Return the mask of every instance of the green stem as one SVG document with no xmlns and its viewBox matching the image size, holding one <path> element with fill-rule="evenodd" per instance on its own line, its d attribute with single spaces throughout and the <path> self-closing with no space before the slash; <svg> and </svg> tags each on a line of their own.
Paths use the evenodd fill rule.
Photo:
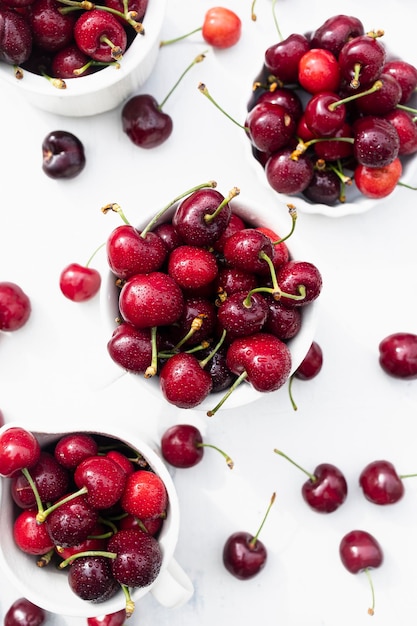
<svg viewBox="0 0 417 626">
<path fill-rule="evenodd" d="M 30 473 L 27 468 L 23 468 L 21 471 L 24 476 L 28 482 L 33 492 L 35 499 L 38 511 L 38 514 L 43 514 L 44 509 L 37 487 L 30 474 Z"/>
<path fill-rule="evenodd" d="M 309 472 L 301 466 L 297 464 L 294 460 L 281 451 L 277 449 L 274 449 L 274 452 L 287 460 L 296 467 L 306 474 L 312 482 L 315 482 L 317 479 L 315 475 Z"/>
<path fill-rule="evenodd" d="M 298 216 L 297 211 L 295 206 L 291 204 L 287 204 L 292 221 L 292 225 L 290 230 L 288 234 L 285 236 L 273 242 L 273 245 L 278 245 L 282 243 L 291 237 L 295 229 L 296 222 Z"/>
<path fill-rule="evenodd" d="M 215 415 L 215 414 L 221 407 L 230 396 L 233 391 L 246 379 L 248 375 L 246 371 L 243 371 L 240 375 L 229 388 L 226 393 L 215 407 L 207 412 L 207 416 L 211 417 Z"/>
<path fill-rule="evenodd" d="M 202 26 L 199 27 L 185 34 L 175 38 L 168 40 L 164 40 L 160 42 L 160 47 L 161 47 L 175 43 L 184 39 L 202 30 Z"/>
<path fill-rule="evenodd" d="M 186 69 L 185 69 L 176 82 L 168 93 L 158 107 L 159 110 L 163 110 L 162 109 L 168 99 L 181 81 L 191 68 L 196 64 L 201 62 L 205 59 L 206 51 L 196 56 Z"/>
<path fill-rule="evenodd" d="M 283 41 L 283 37 L 281 31 L 279 27 L 277 18 L 276 17 L 275 4 L 276 6 L 276 0 L 273 0 L 272 3 L 273 18 L 274 22 L 280 41 Z"/>
<path fill-rule="evenodd" d="M 293 396 L 292 392 L 292 388 L 294 377 L 294 375 L 293 375 L 289 377 L 288 387 L 289 397 L 294 411 L 298 411 L 298 407 L 295 402 Z"/>
<path fill-rule="evenodd" d="M 371 593 L 372 601 L 371 606 L 368 610 L 368 614 L 370 615 L 374 615 L 375 603 L 375 595 L 373 583 L 372 578 L 369 571 L 369 568 L 365 568 L 364 571 L 368 579 L 369 584 L 371 589 Z"/>
<path fill-rule="evenodd" d="M 275 492 L 274 492 L 271 497 L 269 505 L 263 519 L 259 528 L 255 536 L 250 540 L 249 544 L 251 548 L 255 547 L 258 540 L 259 535 L 264 525 L 272 506 L 275 502 L 276 496 Z"/>
<path fill-rule="evenodd" d="M 234 187 L 229 193 L 229 195 L 225 198 L 223 200 L 219 205 L 216 210 L 212 213 L 207 213 L 204 215 L 204 219 L 207 224 L 217 217 L 224 207 L 235 197 L 240 194 L 240 188 Z"/>
<path fill-rule="evenodd" d="M 62 569 L 71 564 L 75 559 L 85 557 L 91 557 L 100 556 L 112 559 L 116 559 L 118 553 L 101 550 L 87 550 L 85 551 L 81 551 L 71 555 L 71 556 L 64 560 L 59 564 L 59 568 Z"/>
<path fill-rule="evenodd" d="M 225 339 L 226 335 L 226 331 L 224 329 L 223 331 L 219 341 L 218 342 L 211 352 L 210 352 L 206 358 L 200 361 L 200 365 L 203 369 L 205 366 L 212 358 L 217 352 L 223 343 Z"/>
<path fill-rule="evenodd" d="M 362 92 L 354 94 L 331 104 L 328 107 L 330 111 L 334 111 L 340 105 L 348 103 L 363 96 L 369 95 L 381 89 L 383 85 L 383 80 L 377 80 L 370 88 Z"/>
<path fill-rule="evenodd" d="M 230 120 L 240 128 L 244 130 L 247 134 L 248 128 L 238 122 L 222 108 L 220 106 L 212 97 L 204 83 L 199 83 L 198 88 L 201 93 L 219 110 Z"/>
<path fill-rule="evenodd" d="M 158 367 L 158 361 L 157 338 L 157 327 L 155 326 L 151 328 L 151 362 L 150 366 L 146 370 L 144 374 L 145 378 L 150 378 L 156 375 Z"/>
<path fill-rule="evenodd" d="M 233 469 L 234 465 L 234 463 L 230 456 L 227 454 L 222 450 L 216 446 L 212 444 L 203 442 L 205 443 L 199 443 L 198 442 L 197 447 L 206 447 L 211 448 L 217 451 L 225 458 L 227 466 L 231 469 Z"/>
</svg>

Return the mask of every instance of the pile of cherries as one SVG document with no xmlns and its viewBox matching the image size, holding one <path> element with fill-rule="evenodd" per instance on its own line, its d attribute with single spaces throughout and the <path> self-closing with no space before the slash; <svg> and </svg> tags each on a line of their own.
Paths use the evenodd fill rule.
<svg viewBox="0 0 417 626">
<path fill-rule="evenodd" d="M 16 76 L 22 79 L 24 69 L 51 79 L 54 85 L 59 88 L 66 88 L 64 79 L 84 76 L 111 64 L 117 65 L 138 32 L 144 34 L 143 20 L 147 9 L 148 0 L 130 0 L 126 7 L 123 0 L 105 0 L 101 3 L 75 2 L 64 0 L 5 0 L 0 7 L 0 60 L 15 66 Z"/>
<path fill-rule="evenodd" d="M 33 433 L 19 426 L 10 426 L 0 434 L 0 476 L 10 479 L 10 493 L 17 510 L 13 528 L 14 542 L 23 552 L 36 558 L 38 567 L 51 566 L 54 562 L 59 569 L 67 568 L 69 586 L 76 595 L 85 600 L 97 603 L 107 600 L 123 588 L 126 598 L 126 613 L 131 614 L 135 607 L 130 595 L 130 588 L 147 587 L 157 578 L 162 562 L 162 552 L 157 537 L 167 516 L 168 496 L 164 482 L 152 469 L 142 455 L 117 439 L 92 433 L 74 433 L 63 435 L 53 443 L 42 447 Z"/>
<path fill-rule="evenodd" d="M 290 206 L 292 228 L 284 239 L 267 228 L 247 223 L 232 207 L 232 201 L 240 191 L 235 187 L 227 197 L 215 189 L 216 183 L 212 180 L 187 191 L 157 214 L 142 231 L 128 223 L 120 207 L 112 204 L 102 208 L 103 212 L 116 211 L 124 218 L 124 223 L 113 230 L 107 240 L 107 261 L 114 278 L 118 304 L 117 325 L 107 345 L 111 358 L 126 370 L 150 378 L 157 376 L 162 393 L 167 401 L 181 408 L 192 408 L 199 405 L 212 392 L 226 391 L 219 404 L 207 414 L 213 415 L 239 384 L 245 380 L 261 393 L 275 391 L 288 380 L 291 369 L 291 353 L 287 344 L 301 329 L 303 309 L 319 296 L 322 286 L 322 277 L 316 266 L 308 261 L 292 259 L 284 240 L 292 234 L 296 220 L 296 210 Z M 170 209 L 171 218 L 164 215 Z"/>
<path fill-rule="evenodd" d="M 397 185 L 402 174 L 404 160 L 417 151 L 417 127 L 410 101 L 417 88 L 417 68 L 400 58 L 389 58 L 383 39 L 383 31 L 366 32 L 359 18 L 345 15 L 336 15 L 328 19 L 315 31 L 306 35 L 294 33 L 265 50 L 263 66 L 253 85 L 253 91 L 247 106 L 248 111 L 245 125 L 254 157 L 263 165 L 268 184 L 279 193 L 304 196 L 310 202 L 330 205 L 345 201 L 348 187 L 353 185 L 365 197 L 380 198 L 389 195 Z"/>
</svg>

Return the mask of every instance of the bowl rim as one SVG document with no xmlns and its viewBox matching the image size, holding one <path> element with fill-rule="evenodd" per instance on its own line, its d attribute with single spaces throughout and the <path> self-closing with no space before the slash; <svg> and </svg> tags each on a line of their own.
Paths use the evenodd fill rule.
<svg viewBox="0 0 417 626">
<path fill-rule="evenodd" d="M 118 69 L 112 66 L 105 67 L 94 73 L 81 77 L 65 79 L 67 89 L 58 89 L 53 87 L 47 79 L 25 69 L 23 79 L 16 79 L 13 66 L 4 62 L 0 63 L 0 78 L 26 92 L 35 92 L 40 96 L 44 96 L 62 101 L 62 99 L 70 100 L 81 96 L 85 96 L 107 88 L 115 88 L 140 65 L 141 61 L 148 57 L 159 43 L 160 34 L 164 20 L 168 0 L 149 0 L 143 22 L 144 28 L 144 34 L 136 34 L 122 58 Z"/>
<path fill-rule="evenodd" d="M 265 203 L 261 203 L 254 198 L 245 193 L 240 195 L 231 201 L 232 211 L 246 218 L 248 223 L 255 222 L 261 226 L 268 227 L 279 233 L 289 229 L 290 223 L 288 216 L 288 206 L 292 204 L 292 198 L 286 207 L 282 201 L 278 198 L 278 206 L 280 210 L 274 214 L 268 215 Z M 314 339 L 317 328 L 320 308 L 320 297 L 302 308 L 302 328 L 298 334 L 287 342 L 291 352 L 292 362 L 290 376 L 301 363 Z M 100 309 L 104 339 L 107 344 L 117 325 L 116 319 L 118 311 L 114 305 L 114 294 L 118 294 L 114 276 L 107 263 L 107 253 L 101 255 L 100 273 L 102 277 L 102 285 L 100 291 Z M 233 392 L 222 407 L 222 411 L 248 404 L 258 399 L 265 397 L 266 393 L 258 391 L 245 381 Z M 313 253 L 308 250 L 306 244 L 300 240 L 296 228 L 287 244 L 292 258 L 299 260 L 310 260 L 314 264 Z M 159 388 L 157 377 L 146 379 L 142 375 L 126 371 L 135 382 L 139 382 L 161 401 L 165 401 Z M 194 410 L 205 411 L 212 409 L 225 392 L 221 391 L 209 394 Z M 167 221 L 173 214 L 179 203 L 174 203 L 156 223 Z M 124 372 L 123 368 L 117 364 L 113 363 L 116 373 Z M 137 228 L 142 229 L 149 220 L 142 219 Z M 272 198 L 267 208 L 271 210 L 275 202 Z M 280 211 L 286 209 L 288 224 L 285 223 L 284 213 Z M 285 389 L 284 385 L 273 394 Z"/>
</svg>

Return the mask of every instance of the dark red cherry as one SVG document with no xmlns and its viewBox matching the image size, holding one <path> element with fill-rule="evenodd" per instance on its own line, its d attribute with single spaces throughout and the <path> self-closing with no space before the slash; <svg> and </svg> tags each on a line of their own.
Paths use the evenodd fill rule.
<svg viewBox="0 0 417 626">
<path fill-rule="evenodd" d="M 152 356 L 151 331 L 147 328 L 143 329 L 137 329 L 133 325 L 126 322 L 121 322 L 113 332 L 111 337 L 107 344 L 107 349 L 112 360 L 126 370 L 136 373 L 145 373 L 148 368 L 151 364 Z"/>
<path fill-rule="evenodd" d="M 348 571 L 355 574 L 365 570 L 366 569 L 379 567 L 383 561 L 383 554 L 382 549 L 377 540 L 369 533 L 363 530 L 354 530 L 347 533 L 341 540 L 339 549 L 342 562 Z"/>
<path fill-rule="evenodd" d="M 314 170 L 312 162 L 310 158 L 304 154 L 295 159 L 292 158 L 293 150 L 290 148 L 286 148 L 271 155 L 268 159 L 265 165 L 265 172 L 267 180 L 271 187 L 277 192 L 292 195 L 300 193 L 308 186 L 312 179 Z"/>
<path fill-rule="evenodd" d="M 296 122 L 287 109 L 281 105 L 266 101 L 256 103 L 255 105 L 249 112 L 246 118 L 245 125 L 251 142 L 254 147 L 262 152 L 267 152 L 272 153 L 286 146 L 293 137 L 296 129 Z"/>
<path fill-rule="evenodd" d="M 401 89 L 401 95 L 400 104 L 407 104 L 417 87 L 417 68 L 413 65 L 400 59 L 387 61 L 383 67 L 382 71 L 384 74 L 388 74 L 394 77 L 399 84 Z"/>
<path fill-rule="evenodd" d="M 68 582 L 71 589 L 75 594 L 84 600 L 94 602 L 102 602 L 112 597 L 120 589 L 120 585 L 113 576 L 111 565 L 111 559 L 105 556 L 80 556 L 71 563 L 68 570 Z"/>
<path fill-rule="evenodd" d="M 79 175 L 84 169 L 86 162 L 85 151 L 84 146 L 80 139 L 71 132 L 62 130 L 57 130 L 48 133 L 42 143 L 42 168 L 45 174 L 51 178 L 56 179 L 71 179 Z"/>
<path fill-rule="evenodd" d="M 132 142 L 137 146 L 146 149 L 150 149 L 158 146 L 162 143 L 166 141 L 171 134 L 173 129 L 173 124 L 172 119 L 169 115 L 162 111 L 157 101 L 152 95 L 144 94 L 139 94 L 129 99 L 123 107 L 121 114 L 122 118 L 122 128 Z"/>
<path fill-rule="evenodd" d="M 323 353 L 319 344 L 315 341 L 313 341 L 305 357 L 294 373 L 295 377 L 302 380 L 309 380 L 318 375 L 322 368 L 323 362 Z"/>
<path fill-rule="evenodd" d="M 310 44 L 311 48 L 322 48 L 331 51 L 337 58 L 345 43 L 356 37 L 365 34 L 364 27 L 360 19 L 353 16 L 339 14 L 329 18 L 313 32 L 310 38 Z"/>
<path fill-rule="evenodd" d="M 359 478 L 359 483 L 366 498 L 373 503 L 380 505 L 385 505 L 395 503 L 403 497 L 404 493 L 404 486 L 402 478 L 398 474 L 394 466 L 391 462 L 383 460 L 377 460 L 368 464 L 361 472 Z"/>
<path fill-rule="evenodd" d="M 306 51 L 307 52 L 310 46 L 309 42 L 305 36 L 300 34 L 295 33 L 290 35 L 285 39 L 267 48 L 265 55 L 265 65 L 269 72 L 274 75 L 277 79 L 283 83 L 297 83 L 298 79 L 298 73 L 299 61 Z"/>
<path fill-rule="evenodd" d="M 394 333 L 384 338 L 379 345 L 379 362 L 383 370 L 388 374 L 394 377 L 405 379 L 413 379 L 417 377 L 417 335 L 410 333 L 401 332 Z"/>
<path fill-rule="evenodd" d="M 339 53 L 338 60 L 343 78 L 348 82 L 351 88 L 356 89 L 360 87 L 369 87 L 374 81 L 378 79 L 386 59 L 386 51 L 384 45 L 379 41 L 377 37 L 369 34 L 365 34 L 353 38 L 346 42 Z"/>
<path fill-rule="evenodd" d="M 34 604 L 26 598 L 20 597 L 11 604 L 4 615 L 4 626 L 42 626 L 46 618 L 46 612 L 40 607 Z"/>
<path fill-rule="evenodd" d="M 33 38 L 31 29 L 28 21 L 21 15 L 18 12 L 5 7 L 0 7 L 0 61 L 13 65 L 20 65 L 26 62 L 29 58 L 32 50 Z"/>
<path fill-rule="evenodd" d="M 200 189 L 194 192 L 184 199 L 178 206 L 172 219 L 173 226 L 178 233 L 183 242 L 189 245 L 200 246 L 206 246 L 214 244 L 227 228 L 231 215 L 231 207 L 226 198 L 215 189 L 207 188 L 209 189 Z"/>
</svg>

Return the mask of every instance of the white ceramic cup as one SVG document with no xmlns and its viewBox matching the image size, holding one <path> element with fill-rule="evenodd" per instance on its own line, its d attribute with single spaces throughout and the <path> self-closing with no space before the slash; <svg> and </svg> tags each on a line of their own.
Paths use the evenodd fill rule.
<svg viewBox="0 0 417 626">
<path fill-rule="evenodd" d="M 284 236 L 290 229 L 291 223 L 287 206 L 278 202 L 273 201 L 269 204 L 263 204 L 254 199 L 243 198 L 243 194 L 232 201 L 232 210 L 249 224 L 261 227 L 268 227 L 280 236 Z M 292 359 L 291 374 L 295 371 L 306 355 L 315 337 L 318 322 L 319 298 L 306 306 L 302 307 L 302 326 L 297 335 L 288 341 Z M 107 343 L 118 324 L 115 320 L 119 317 L 118 298 L 120 290 L 115 283 L 115 279 L 105 259 L 101 270 L 102 282 L 100 296 L 101 300 L 100 304 L 105 335 L 103 340 Z M 246 405 L 260 398 L 265 394 L 256 390 L 253 386 L 245 381 L 238 386 L 223 405 L 222 410 Z M 296 230 L 286 242 L 292 259 L 314 262 L 311 253 L 300 239 Z M 158 376 L 147 378 L 139 374 L 131 374 L 134 381 L 143 386 L 154 395 L 161 399 L 162 395 L 159 384 Z M 224 392 L 216 392 L 209 395 L 194 409 L 204 411 L 212 409 L 224 394 Z M 173 205 L 161 218 L 160 223 L 171 219 L 177 205 Z M 143 229 L 152 216 L 138 225 L 139 230 Z M 121 368 L 115 365 L 120 376 Z"/>
<path fill-rule="evenodd" d="M 69 586 L 65 569 L 60 572 L 55 566 L 39 568 L 36 564 L 36 558 L 21 551 L 15 544 L 12 532 L 16 509 L 9 491 L 10 479 L 0 478 L 0 528 L 2 529 L 0 541 L 0 563 L 8 579 L 14 583 L 19 594 L 46 610 L 58 614 L 75 617 L 94 617 L 115 612 L 125 607 L 125 597 L 122 590 L 107 601 L 99 603 L 88 602 L 78 597 Z M 49 430 L 35 431 L 25 424 L 11 422 L 0 428 L 0 433 L 13 426 L 20 426 L 34 433 L 41 446 L 51 443 L 70 432 L 85 432 L 107 436 L 120 440 L 141 453 L 148 462 L 153 471 L 161 477 L 166 487 L 169 501 L 167 517 L 164 521 L 158 540 L 163 554 L 161 569 L 155 581 L 149 587 L 132 589 L 131 596 L 135 603 L 147 593 L 152 593 L 159 603 L 168 608 L 179 607 L 188 601 L 193 593 L 193 585 L 188 576 L 175 559 L 174 554 L 178 538 L 180 523 L 180 515 L 178 497 L 171 477 L 155 446 L 144 437 L 118 427 L 112 428 L 112 432 L 85 428 L 64 432 Z"/>
<path fill-rule="evenodd" d="M 137 34 L 132 43 L 121 59 L 119 69 L 109 66 L 89 75 L 76 78 L 66 79 L 66 89 L 59 89 L 51 85 L 50 81 L 43 77 L 25 70 L 23 78 L 19 80 L 15 76 L 13 66 L 0 62 L 0 79 L 15 87 L 24 99 L 40 109 L 60 115 L 77 117 L 95 115 L 114 109 L 143 85 L 153 70 L 159 53 L 161 32 L 166 12 L 167 0 L 149 0 L 143 23 L 145 31 L 143 35 Z"/>
</svg>

